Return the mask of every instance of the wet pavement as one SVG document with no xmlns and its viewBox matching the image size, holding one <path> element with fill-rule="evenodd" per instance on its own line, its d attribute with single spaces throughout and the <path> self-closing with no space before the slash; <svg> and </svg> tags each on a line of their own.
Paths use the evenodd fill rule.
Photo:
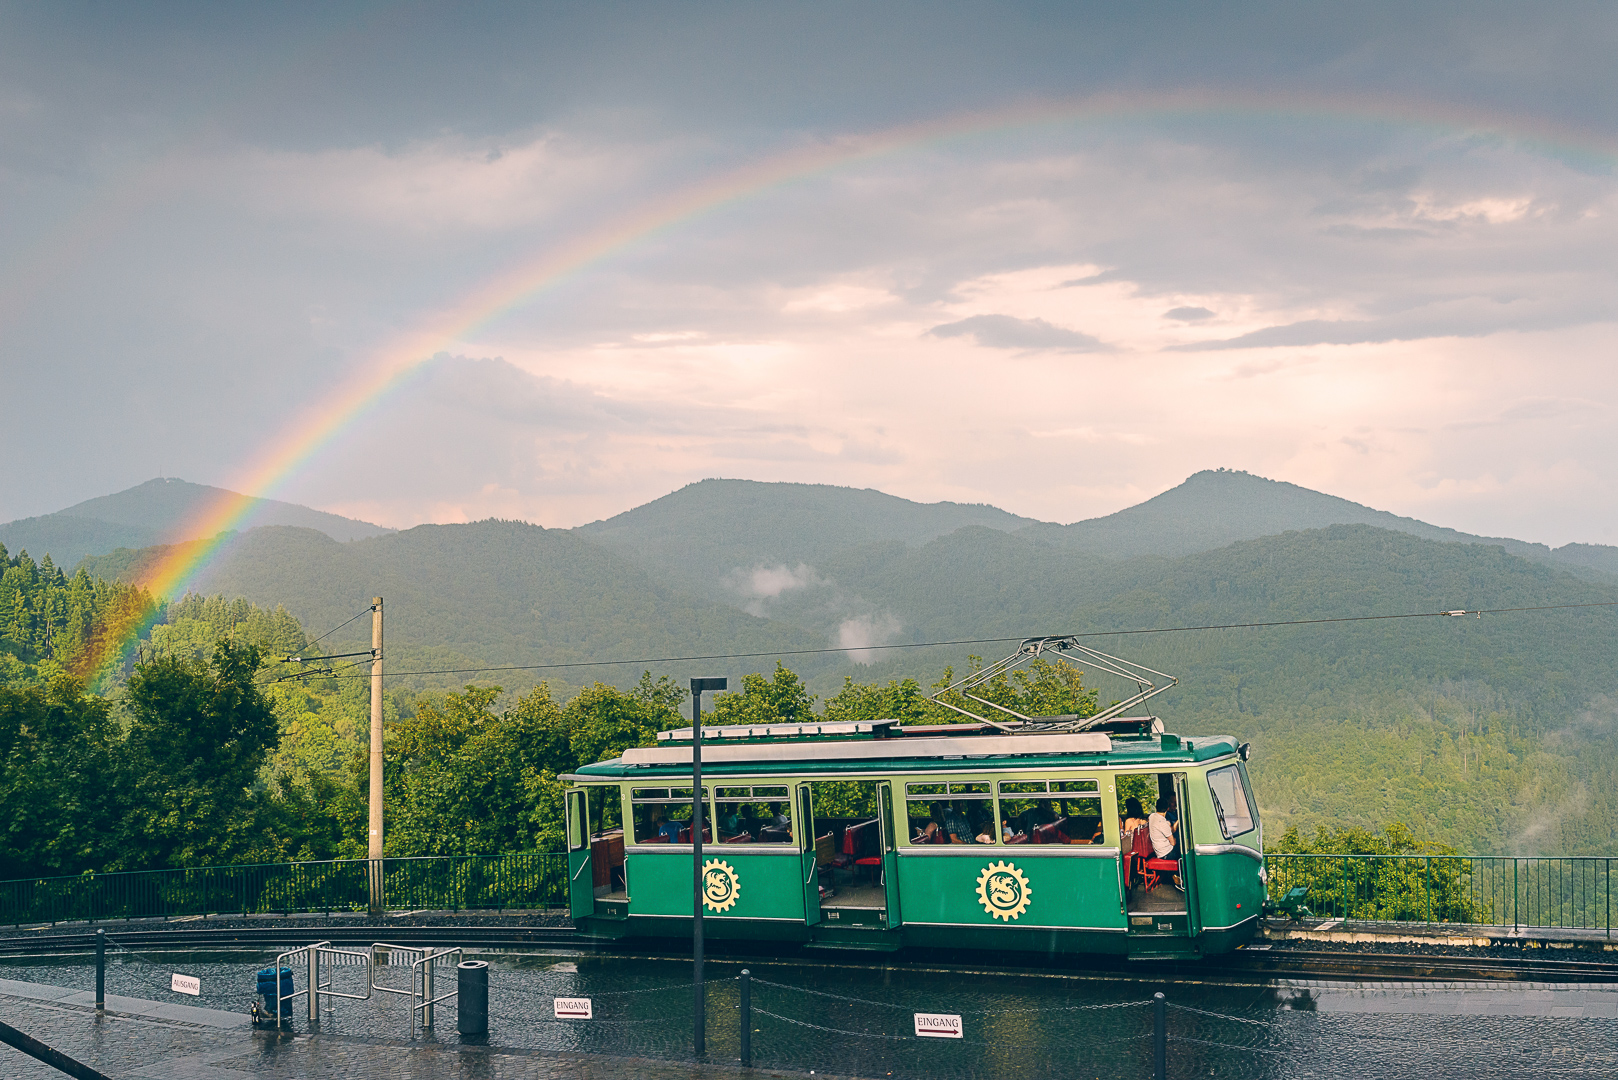
<svg viewBox="0 0 1618 1080">
<path fill-rule="evenodd" d="M 312 1027 L 301 998 L 283 1030 L 255 1030 L 243 1023 L 257 970 L 274 963 L 275 953 L 194 951 L 111 955 L 106 979 L 112 1011 L 101 1017 L 83 1003 L 95 976 L 86 957 L 14 957 L 0 963 L 1 1019 L 115 1077 L 238 1080 L 243 1077 L 652 1078 L 775 1076 L 944 1078 L 1149 1077 L 1153 992 L 1166 993 L 1170 1077 L 1486 1077 L 1618 1075 L 1618 988 L 1524 984 L 1350 984 L 1316 981 L 1166 983 L 1109 973 L 969 971 L 852 963 L 750 961 L 754 1071 L 739 1070 L 739 961 L 710 961 L 708 1061 L 690 1059 L 690 963 L 655 957 L 485 953 L 490 963 L 490 1035 L 479 1043 L 456 1035 L 454 1002 L 438 1007 L 436 1031 L 410 1038 L 410 1008 L 402 996 L 328 1002 Z M 915 1011 L 961 1015 L 961 1040 L 915 1038 Z M 57 1077 L 61 1075 L 9 1048 L 0 1048 L 0 1077 Z M 556 996 L 591 996 L 593 1020 L 556 1020 L 551 1003 Z M 334 968 L 337 990 L 363 992 L 364 968 Z M 203 992 L 195 998 L 168 991 L 173 972 L 196 976 Z M 379 985 L 407 984 L 408 968 L 379 969 Z"/>
</svg>

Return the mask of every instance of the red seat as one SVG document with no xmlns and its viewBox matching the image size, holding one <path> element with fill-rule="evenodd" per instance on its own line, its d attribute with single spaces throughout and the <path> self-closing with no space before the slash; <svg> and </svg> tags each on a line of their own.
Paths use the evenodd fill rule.
<svg viewBox="0 0 1618 1080">
<path fill-rule="evenodd" d="M 1065 819 L 1059 819 L 1058 821 L 1037 827 L 1033 833 L 1032 842 L 1041 844 L 1062 843 L 1063 839 L 1059 833 L 1060 826 Z"/>
<path fill-rule="evenodd" d="M 860 868 L 867 868 L 871 870 L 873 884 L 880 884 L 883 860 L 879 855 L 869 857 L 862 857 L 856 860 L 855 865 Z"/>
<path fill-rule="evenodd" d="M 1024 844 L 1029 842 L 1029 837 L 1024 833 L 1019 832 L 1006 842 L 1008 844 Z"/>
</svg>

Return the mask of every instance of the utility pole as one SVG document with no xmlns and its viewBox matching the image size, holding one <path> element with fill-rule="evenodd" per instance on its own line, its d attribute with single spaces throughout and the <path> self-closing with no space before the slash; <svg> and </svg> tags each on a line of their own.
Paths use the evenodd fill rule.
<svg viewBox="0 0 1618 1080">
<path fill-rule="evenodd" d="M 705 1054 L 705 1003 L 703 919 L 704 896 L 702 852 L 703 811 L 701 698 L 702 692 L 726 690 L 726 678 L 693 678 L 690 682 L 692 697 L 693 741 L 693 808 L 691 829 L 693 849 L 693 907 L 694 1053 L 699 1057 Z"/>
<path fill-rule="evenodd" d="M 383 777 L 383 598 L 374 597 L 372 609 L 372 667 L 370 685 L 369 825 L 368 849 L 369 867 L 369 909 L 372 917 L 381 917 L 384 907 L 383 844 L 384 814 Z"/>
</svg>

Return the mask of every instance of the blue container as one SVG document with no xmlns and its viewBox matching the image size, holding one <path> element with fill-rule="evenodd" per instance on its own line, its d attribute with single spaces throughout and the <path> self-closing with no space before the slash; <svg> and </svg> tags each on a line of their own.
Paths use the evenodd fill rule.
<svg viewBox="0 0 1618 1080">
<path fill-rule="evenodd" d="M 293 973 L 290 967 L 281 967 L 277 979 L 277 972 L 274 968 L 258 971 L 256 978 L 256 993 L 264 998 L 267 1013 L 278 1018 L 291 1015 L 291 1002 L 282 1003 L 279 999 L 290 995 L 294 992 Z"/>
</svg>

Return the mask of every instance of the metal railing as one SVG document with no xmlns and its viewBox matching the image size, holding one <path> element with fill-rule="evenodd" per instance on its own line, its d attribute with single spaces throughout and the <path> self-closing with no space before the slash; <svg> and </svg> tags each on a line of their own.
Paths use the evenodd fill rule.
<svg viewBox="0 0 1618 1080">
<path fill-rule="evenodd" d="M 1316 916 L 1358 921 L 1441 923 L 1605 931 L 1610 937 L 1613 926 L 1613 857 L 1554 857 L 1284 854 L 1267 854 L 1269 896 L 1277 901 L 1297 886 L 1308 888 L 1305 903 Z"/>
<path fill-rule="evenodd" d="M 283 914 L 367 910 L 369 903 L 368 860 L 334 860 L 94 874 L 66 877 L 24 879 L 0 882 L 0 925 L 11 925 L 201 915 Z M 566 854 L 535 853 L 511 855 L 390 858 L 383 860 L 384 907 L 390 910 L 492 910 L 566 907 L 567 901 Z"/>
<path fill-rule="evenodd" d="M 1307 888 L 1305 903 L 1318 916 L 1358 921 L 1439 923 L 1613 931 L 1613 857 L 1518 858 L 1501 856 L 1270 854 L 1266 856 L 1269 896 L 1277 901 L 1295 886 Z M 336 860 L 96 874 L 0 881 L 0 926 L 202 915 L 284 914 L 368 910 L 368 861 Z M 488 910 L 564 908 L 569 900 L 565 853 L 383 859 L 384 907 L 389 910 Z"/>
</svg>

